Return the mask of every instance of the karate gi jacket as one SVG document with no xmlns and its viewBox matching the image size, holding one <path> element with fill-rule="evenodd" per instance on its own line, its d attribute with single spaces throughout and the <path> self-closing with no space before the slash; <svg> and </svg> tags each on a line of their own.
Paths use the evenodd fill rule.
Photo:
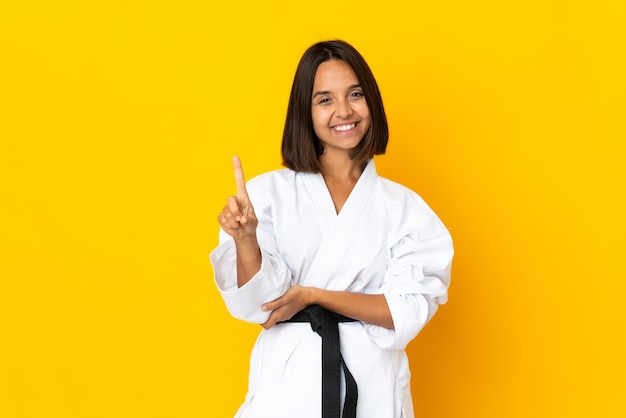
<svg viewBox="0 0 626 418">
<path fill-rule="evenodd" d="M 410 372 L 405 348 L 447 299 L 453 248 L 451 237 L 447 229 L 425 202 L 410 189 L 377 175 L 374 161 L 370 160 L 340 212 L 336 212 L 331 196 L 321 175 L 283 169 L 263 174 L 248 182 L 247 189 L 258 219 L 257 236 L 261 250 L 262 262 L 259 272 L 240 289 L 237 284 L 236 251 L 232 238 L 220 230 L 220 244 L 210 255 L 217 285 L 228 309 L 234 317 L 254 323 L 264 323 L 271 313 L 261 311 L 261 304 L 277 299 L 293 284 L 335 290 L 385 295 L 394 323 L 394 330 L 358 321 L 339 324 L 342 354 L 359 387 L 357 418 L 414 418 L 410 388 Z M 321 414 L 321 338 L 305 323 L 280 323 L 268 330 L 261 331 L 251 354 L 248 392 L 244 402 L 235 416 L 239 418 L 319 418 Z"/>
</svg>

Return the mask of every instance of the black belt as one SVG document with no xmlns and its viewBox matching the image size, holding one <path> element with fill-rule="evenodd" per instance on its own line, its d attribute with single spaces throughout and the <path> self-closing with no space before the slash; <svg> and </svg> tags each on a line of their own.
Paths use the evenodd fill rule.
<svg viewBox="0 0 626 418">
<path fill-rule="evenodd" d="M 308 322 L 313 330 L 321 336 L 322 340 L 322 418 L 340 418 L 340 367 L 343 367 L 346 387 L 346 394 L 343 411 L 343 418 L 356 418 L 356 411 L 358 391 L 356 382 L 346 365 L 340 351 L 340 343 L 338 322 L 353 322 L 357 320 L 334 313 L 317 305 L 311 305 L 296 314 L 289 320 L 283 322 Z"/>
</svg>

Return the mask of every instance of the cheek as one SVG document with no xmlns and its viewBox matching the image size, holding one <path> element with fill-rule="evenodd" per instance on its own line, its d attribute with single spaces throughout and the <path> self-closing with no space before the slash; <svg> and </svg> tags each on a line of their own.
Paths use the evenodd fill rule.
<svg viewBox="0 0 626 418">
<path fill-rule="evenodd" d="M 314 127 L 326 125 L 328 121 L 328 117 L 327 116 L 324 112 L 319 111 L 316 111 L 312 112 L 312 120 Z"/>
<path fill-rule="evenodd" d="M 362 118 L 365 119 L 369 119 L 370 115 L 369 109 L 366 103 L 364 101 L 359 108 L 359 113 Z"/>
<path fill-rule="evenodd" d="M 363 106 L 365 107 L 359 109 L 358 113 L 361 119 L 362 123 L 368 127 L 370 126 L 371 120 L 369 110 L 367 106 Z"/>
</svg>

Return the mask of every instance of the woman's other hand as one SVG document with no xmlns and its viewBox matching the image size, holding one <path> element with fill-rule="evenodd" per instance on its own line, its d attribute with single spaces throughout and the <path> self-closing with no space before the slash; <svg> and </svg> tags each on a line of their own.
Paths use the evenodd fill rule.
<svg viewBox="0 0 626 418">
<path fill-rule="evenodd" d="M 294 315 L 306 307 L 311 304 L 311 288 L 295 285 L 290 287 L 284 295 L 274 301 L 263 304 L 261 309 L 264 311 L 272 311 L 268 321 L 262 324 L 265 329 L 269 329 L 277 323 L 291 319 Z"/>
</svg>

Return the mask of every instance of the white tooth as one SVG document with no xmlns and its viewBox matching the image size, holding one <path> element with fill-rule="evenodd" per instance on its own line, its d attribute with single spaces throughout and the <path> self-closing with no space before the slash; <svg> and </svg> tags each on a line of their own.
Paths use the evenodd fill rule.
<svg viewBox="0 0 626 418">
<path fill-rule="evenodd" d="M 355 127 L 355 125 L 354 123 L 349 125 L 344 125 L 335 127 L 336 130 L 342 131 L 346 131 L 351 129 Z"/>
</svg>

